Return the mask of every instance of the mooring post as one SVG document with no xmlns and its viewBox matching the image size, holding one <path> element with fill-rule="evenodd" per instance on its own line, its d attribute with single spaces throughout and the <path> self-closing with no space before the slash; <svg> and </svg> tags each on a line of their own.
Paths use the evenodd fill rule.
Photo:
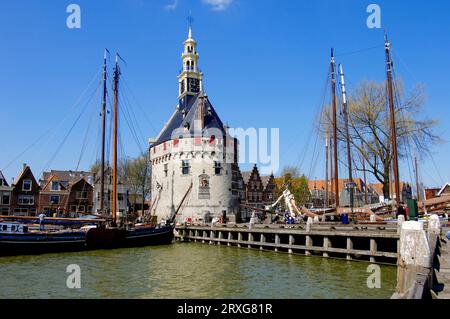
<svg viewBox="0 0 450 319">
<path fill-rule="evenodd" d="M 312 227 L 313 221 L 314 220 L 310 217 L 308 217 L 306 225 L 306 231 L 309 232 L 310 232 Z"/>
<path fill-rule="evenodd" d="M 293 252 L 292 245 L 293 247 L 295 240 L 294 242 L 294 237 L 293 235 L 289 235 L 289 246 L 292 246 L 288 249 L 288 253 L 292 254 Z"/>
<path fill-rule="evenodd" d="M 353 251 L 353 241 L 351 237 L 347 237 L 347 243 L 346 247 L 347 251 L 346 258 L 347 260 L 351 260 L 352 259 L 351 254 L 352 249 Z"/>
<path fill-rule="evenodd" d="M 275 234 L 275 251 L 278 252 L 278 245 L 280 245 L 280 238 L 279 234 Z"/>
<path fill-rule="evenodd" d="M 324 236 L 323 243 L 323 247 L 324 249 L 328 249 L 330 245 L 329 237 L 328 236 Z M 323 257 L 329 257 L 328 251 L 323 251 Z"/>
<path fill-rule="evenodd" d="M 372 256 L 370 256 L 370 261 L 371 263 L 375 263 L 375 255 L 377 251 L 377 244 L 375 239 L 371 238 L 370 241 L 370 252 Z"/>
<path fill-rule="evenodd" d="M 260 243 L 265 243 L 265 236 L 262 232 L 260 235 Z M 260 250 L 263 250 L 264 249 L 262 244 L 261 246 L 260 244 Z"/>
<path fill-rule="evenodd" d="M 197 239 L 199 235 L 198 231 L 196 228 L 195 233 L 194 242 L 197 242 Z"/>
<path fill-rule="evenodd" d="M 241 247 L 242 238 L 242 234 L 240 231 L 238 234 L 238 242 L 237 246 L 240 247 Z"/>
<path fill-rule="evenodd" d="M 231 246 L 232 234 L 230 230 L 228 233 L 228 241 L 227 246 Z"/>
<path fill-rule="evenodd" d="M 212 230 L 210 230 L 210 234 L 209 238 L 210 238 L 209 244 L 214 244 L 213 238 L 214 240 L 215 236 L 215 232 Z"/>
<path fill-rule="evenodd" d="M 207 242 L 206 241 L 207 235 L 207 231 L 206 230 L 202 230 L 203 239 L 202 242 L 203 243 Z"/>
<path fill-rule="evenodd" d="M 308 235 L 306 235 L 305 244 L 305 245 L 308 249 L 309 246 L 311 248 L 313 245 L 312 237 Z M 311 254 L 310 250 L 306 249 L 308 250 L 305 250 L 305 255 L 310 256 L 308 255 L 312 255 Z"/>
<path fill-rule="evenodd" d="M 222 231 L 219 231 L 217 244 L 220 245 L 221 245 L 221 241 L 223 238 L 223 236 Z"/>
<path fill-rule="evenodd" d="M 249 245 L 248 243 L 248 248 L 251 248 L 251 246 L 250 242 L 253 242 L 253 233 L 249 233 L 248 235 L 248 239 Z"/>
</svg>

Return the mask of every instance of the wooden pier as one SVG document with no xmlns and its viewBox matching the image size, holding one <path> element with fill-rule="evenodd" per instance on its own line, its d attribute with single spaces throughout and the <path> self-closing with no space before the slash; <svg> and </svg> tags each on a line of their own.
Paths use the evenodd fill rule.
<svg viewBox="0 0 450 319">
<path fill-rule="evenodd" d="M 397 224 L 378 224 L 374 223 L 351 225 L 344 225 L 337 223 L 310 223 L 301 225 L 270 225 L 258 224 L 250 226 L 246 224 L 238 225 L 185 225 L 176 227 L 176 240 L 190 242 L 199 242 L 207 244 L 235 246 L 241 248 L 266 250 L 311 256 L 317 256 L 329 258 L 339 258 L 349 260 L 365 261 L 375 263 L 397 264 L 397 260 L 400 234 Z"/>
</svg>

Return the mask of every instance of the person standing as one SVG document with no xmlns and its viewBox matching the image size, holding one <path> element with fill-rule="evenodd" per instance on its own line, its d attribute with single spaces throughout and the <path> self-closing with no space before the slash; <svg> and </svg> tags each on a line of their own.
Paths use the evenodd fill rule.
<svg viewBox="0 0 450 319">
<path fill-rule="evenodd" d="M 44 216 L 46 215 L 42 213 L 38 216 L 39 218 L 40 231 L 44 231 L 45 230 L 44 221 L 46 216 Z"/>
<path fill-rule="evenodd" d="M 406 221 L 406 213 L 403 203 L 400 203 L 400 204 L 397 211 L 397 219 L 398 217 L 398 216 L 403 215 L 405 218 Z"/>
</svg>

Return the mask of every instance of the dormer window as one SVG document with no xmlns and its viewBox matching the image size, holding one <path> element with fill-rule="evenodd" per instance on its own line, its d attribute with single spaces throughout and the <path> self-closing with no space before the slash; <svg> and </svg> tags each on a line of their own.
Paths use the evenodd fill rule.
<svg viewBox="0 0 450 319">
<path fill-rule="evenodd" d="M 52 184 L 52 189 L 53 191 L 57 191 L 60 190 L 60 183 L 56 181 L 53 181 Z"/>
<path fill-rule="evenodd" d="M 32 181 L 30 180 L 23 180 L 23 186 L 22 190 L 25 191 L 31 191 L 32 187 Z"/>
</svg>

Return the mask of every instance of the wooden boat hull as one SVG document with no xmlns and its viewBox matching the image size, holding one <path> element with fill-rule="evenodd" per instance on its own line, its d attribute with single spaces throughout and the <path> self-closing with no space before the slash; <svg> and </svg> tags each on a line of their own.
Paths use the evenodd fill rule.
<svg viewBox="0 0 450 319">
<path fill-rule="evenodd" d="M 51 253 L 66 252 L 81 251 L 86 249 L 86 232 L 72 232 L 70 233 L 29 233 L 7 234 L 0 234 L 0 256 L 32 255 L 38 254 Z"/>
</svg>

